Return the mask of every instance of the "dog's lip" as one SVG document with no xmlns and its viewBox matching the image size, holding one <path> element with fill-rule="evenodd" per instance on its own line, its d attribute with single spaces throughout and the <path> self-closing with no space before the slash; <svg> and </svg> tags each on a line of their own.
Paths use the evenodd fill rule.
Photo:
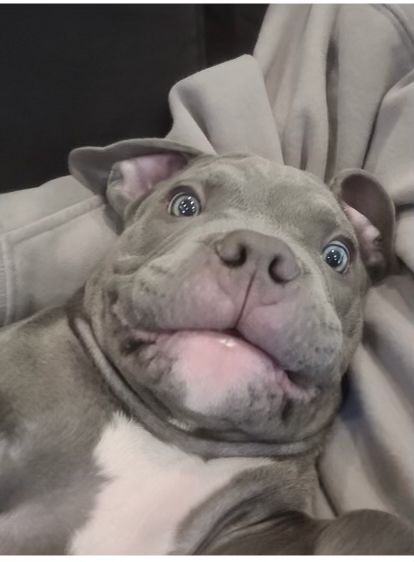
<svg viewBox="0 0 414 562">
<path fill-rule="evenodd" d="M 282 365 L 277 359 L 273 357 L 259 346 L 250 341 L 236 328 L 230 328 L 223 330 L 199 329 L 189 330 L 195 333 L 200 333 L 207 332 L 216 334 L 218 338 L 222 338 L 228 340 L 223 344 L 231 346 L 233 340 L 235 344 L 237 341 L 252 348 L 252 350 L 261 354 L 269 361 L 273 364 L 275 368 L 284 373 L 289 386 L 297 389 L 300 393 L 313 394 L 315 389 L 306 376 L 300 373 L 295 372 Z M 130 334 L 136 342 L 149 345 L 156 344 L 161 337 L 172 337 L 175 335 L 189 331 L 184 329 L 174 330 L 147 331 L 132 327 L 125 319 L 121 319 L 117 312 L 116 307 L 112 307 L 112 312 L 124 328 L 127 328 Z"/>
<path fill-rule="evenodd" d="M 284 372 L 292 385 L 304 390 L 309 390 L 313 386 L 305 375 L 291 370 L 282 365 L 278 359 L 272 356 L 266 351 L 264 349 L 248 340 L 237 328 L 233 328 L 217 333 L 221 333 L 237 340 L 241 340 L 244 344 L 248 345 L 261 353 L 278 368 Z"/>
<path fill-rule="evenodd" d="M 272 356 L 258 345 L 254 344 L 250 341 L 234 326 L 224 330 L 198 329 L 192 331 L 201 333 L 204 331 L 214 332 L 219 336 L 231 338 L 238 340 L 251 347 L 265 356 L 276 368 L 280 369 L 285 373 L 289 383 L 300 390 L 307 391 L 311 390 L 313 386 L 306 375 L 291 370 L 279 362 L 276 358 Z M 162 336 L 172 336 L 181 332 L 188 331 L 183 329 L 177 330 L 171 330 L 147 331 L 132 327 L 128 321 L 120 315 L 118 308 L 118 304 L 114 304 L 111 308 L 112 313 L 123 328 L 127 328 L 135 341 L 145 344 L 154 344 Z M 227 343 L 231 345 L 231 340 Z"/>
<path fill-rule="evenodd" d="M 271 365 L 274 376 L 274 381 L 287 397 L 296 400 L 303 400 L 307 401 L 313 398 L 317 389 L 307 378 L 286 368 L 277 360 L 259 346 L 251 342 L 240 333 L 237 329 L 219 330 L 202 329 L 188 330 L 181 330 L 162 331 L 151 334 L 151 341 L 145 340 L 151 344 L 155 344 L 160 343 L 162 347 L 168 341 L 174 341 L 175 337 L 184 338 L 198 336 L 216 339 L 218 343 L 228 348 L 230 352 L 237 346 L 241 346 L 248 350 L 253 355 L 261 357 L 264 364 Z"/>
<path fill-rule="evenodd" d="M 273 364 L 279 369 L 282 369 L 288 375 L 288 370 L 283 367 L 277 359 L 273 357 L 261 347 L 253 343 L 248 339 L 236 328 L 232 328 L 225 330 L 216 332 L 219 336 L 222 335 L 229 338 L 228 344 L 231 345 L 231 340 L 239 341 L 248 346 L 253 350 L 260 353 L 264 356 Z"/>
</svg>

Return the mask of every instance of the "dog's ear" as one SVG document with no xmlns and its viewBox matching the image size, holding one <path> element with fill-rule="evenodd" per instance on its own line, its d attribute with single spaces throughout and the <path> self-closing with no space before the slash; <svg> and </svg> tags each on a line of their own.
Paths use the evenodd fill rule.
<svg viewBox="0 0 414 562">
<path fill-rule="evenodd" d="M 196 149 L 174 142 L 161 139 L 133 139 L 119 142 L 104 148 L 89 147 L 74 149 L 69 156 L 69 169 L 73 176 L 92 190 L 105 196 L 112 207 L 122 217 L 127 205 L 147 193 L 158 183 L 173 176 L 186 166 L 191 159 L 201 154 Z"/>
<path fill-rule="evenodd" d="M 379 282 L 388 274 L 396 270 L 396 258 L 394 253 L 395 211 L 393 202 L 381 184 L 370 174 L 360 169 L 347 169 L 338 174 L 331 182 L 330 187 L 338 199 L 348 219 L 354 227 L 358 240 L 362 259 L 373 282 Z"/>
<path fill-rule="evenodd" d="M 108 201 L 118 214 L 122 215 L 127 205 L 153 189 L 153 187 L 161 181 L 171 177 L 183 168 L 187 164 L 187 160 L 183 154 L 174 152 L 164 152 L 139 156 L 121 161 L 114 164 L 108 177 L 107 184 L 106 194 Z"/>
</svg>

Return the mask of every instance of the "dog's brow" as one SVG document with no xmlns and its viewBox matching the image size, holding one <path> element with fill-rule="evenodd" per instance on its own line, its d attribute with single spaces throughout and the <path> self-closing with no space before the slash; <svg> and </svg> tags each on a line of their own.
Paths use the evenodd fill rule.
<svg viewBox="0 0 414 562">
<path fill-rule="evenodd" d="M 233 185 L 242 185 L 248 183 L 248 175 L 244 169 L 228 162 L 224 163 L 224 161 L 221 166 L 215 169 L 214 172 L 210 173 L 206 179 L 209 186 L 216 187 L 220 187 L 224 185 L 230 186 Z"/>
<path fill-rule="evenodd" d="M 207 173 L 203 170 L 204 173 L 199 175 L 197 173 L 198 170 L 194 170 L 194 174 L 185 177 L 179 180 L 178 184 L 200 184 L 204 187 L 211 188 L 217 188 L 221 187 L 225 184 L 229 185 L 229 180 L 232 176 L 236 176 L 236 174 L 231 174 L 227 165 L 225 170 L 221 169 L 221 170 L 216 169 Z"/>
<path fill-rule="evenodd" d="M 352 228 L 345 219 L 342 222 L 334 212 L 330 206 L 323 204 L 318 203 L 314 203 L 310 205 L 313 210 L 312 215 L 314 215 L 319 224 L 324 227 L 324 229 L 332 231 L 337 230 L 339 228 L 344 229 L 351 234 Z"/>
</svg>

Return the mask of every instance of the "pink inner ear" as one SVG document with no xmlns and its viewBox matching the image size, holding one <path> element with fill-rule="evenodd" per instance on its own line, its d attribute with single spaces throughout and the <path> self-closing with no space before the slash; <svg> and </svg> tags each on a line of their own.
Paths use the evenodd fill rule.
<svg viewBox="0 0 414 562">
<path fill-rule="evenodd" d="M 121 189 L 125 198 L 129 200 L 133 200 L 151 190 L 157 183 L 170 177 L 176 173 L 185 166 L 186 160 L 184 156 L 178 153 L 169 152 L 140 156 L 135 158 L 122 161 L 117 164 L 117 176 L 118 189 Z"/>
<path fill-rule="evenodd" d="M 379 230 L 369 221 L 367 217 L 352 207 L 343 202 L 342 203 L 343 209 L 348 219 L 353 226 L 357 236 L 363 260 L 368 267 L 378 265 L 383 259 L 383 254 L 381 246 L 381 236 Z"/>
</svg>

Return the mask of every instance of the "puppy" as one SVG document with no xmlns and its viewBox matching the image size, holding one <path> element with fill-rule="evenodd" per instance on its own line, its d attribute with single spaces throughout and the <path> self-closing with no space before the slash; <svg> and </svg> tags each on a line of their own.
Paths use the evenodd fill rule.
<svg viewBox="0 0 414 562">
<path fill-rule="evenodd" d="M 358 170 L 344 171 L 328 187 L 312 175 L 247 154 L 210 156 L 168 141 L 124 141 L 105 149 L 77 149 L 70 156 L 71 171 L 80 181 L 105 195 L 124 230 L 109 254 L 67 306 L 47 310 L 0 331 L 0 554 L 284 554 L 414 553 L 412 528 L 392 515 L 371 511 L 353 512 L 331 522 L 312 519 L 312 499 L 316 481 L 315 462 L 340 402 L 340 382 L 361 336 L 363 298 L 371 282 L 380 280 L 392 268 L 394 215 L 392 203 L 381 186 L 370 175 Z"/>
</svg>

